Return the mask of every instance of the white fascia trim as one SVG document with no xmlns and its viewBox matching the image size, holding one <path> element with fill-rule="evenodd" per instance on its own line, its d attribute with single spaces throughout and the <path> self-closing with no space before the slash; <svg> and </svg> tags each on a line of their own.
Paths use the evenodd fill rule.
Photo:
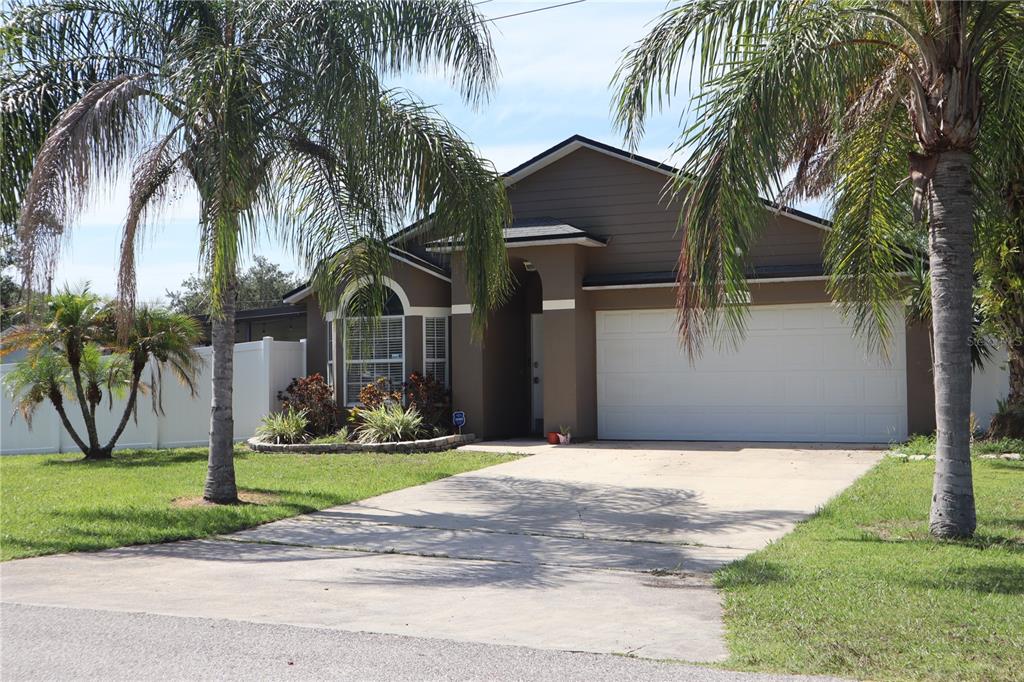
<svg viewBox="0 0 1024 682">
<path fill-rule="evenodd" d="M 473 310 L 472 304 L 453 304 L 451 307 L 451 314 L 455 315 L 458 314 L 471 314 Z"/>
<path fill-rule="evenodd" d="M 675 282 L 669 283 L 649 283 L 631 284 L 597 285 L 583 286 L 582 290 L 604 290 L 627 289 L 662 288 L 674 288 L 679 285 Z M 794 282 L 815 281 L 824 281 L 828 280 L 828 276 L 820 276 L 783 277 L 771 278 L 749 278 L 745 281 L 752 284 L 764 283 L 768 284 Z"/>
<path fill-rule="evenodd" d="M 831 231 L 832 227 L 790 212 L 783 208 L 774 207 L 766 203 L 765 209 L 776 215 L 780 215 L 791 219 L 817 228 L 827 232 Z"/>
<path fill-rule="evenodd" d="M 451 307 L 412 307 L 406 314 L 406 316 L 439 317 L 448 317 L 451 313 Z"/>
<path fill-rule="evenodd" d="M 392 258 L 440 279 L 450 284 L 452 279 L 444 275 L 404 257 L 390 251 L 392 250 L 407 254 L 408 253 L 394 246 L 389 246 L 389 255 Z M 312 293 L 312 287 L 308 286 L 282 299 L 284 303 L 289 304 L 297 303 L 307 297 Z"/>
<path fill-rule="evenodd" d="M 448 283 L 451 283 L 451 278 L 444 275 L 404 257 L 393 252 L 389 254 L 392 258 L 440 279 Z M 406 254 L 409 252 L 403 251 L 397 247 L 390 246 L 390 250 L 399 251 Z"/>
<path fill-rule="evenodd" d="M 568 237 L 570 238 L 510 242 L 506 243 L 506 248 L 510 249 L 535 246 L 562 245 L 571 244 L 594 248 L 607 246 L 607 244 L 589 237 Z M 461 251 L 464 247 L 460 245 L 455 246 L 443 246 L 428 248 L 428 251 L 435 253 L 450 253 Z"/>
<path fill-rule="evenodd" d="M 290 304 L 296 303 L 309 296 L 312 292 L 311 287 L 307 286 L 298 291 L 282 299 L 283 303 Z"/>
<path fill-rule="evenodd" d="M 576 140 L 555 152 L 518 171 L 515 175 L 504 177 L 504 183 L 507 187 L 559 160 L 581 148 L 587 148 L 613 158 L 629 162 L 640 167 L 660 173 L 668 177 L 674 177 L 675 174 L 664 169 L 653 167 L 649 164 L 636 159 L 622 156 L 580 140 Z"/>
<path fill-rule="evenodd" d="M 664 288 L 674 288 L 678 283 L 672 282 L 670 283 L 649 283 L 627 284 L 601 285 L 591 285 L 582 287 L 583 290 L 605 290 L 628 289 Z"/>
<path fill-rule="evenodd" d="M 542 310 L 548 311 L 549 310 L 570 310 L 575 309 L 575 299 L 557 299 L 555 300 L 544 300 L 542 303 Z"/>
<path fill-rule="evenodd" d="M 785 277 L 763 278 L 754 278 L 745 280 L 749 283 L 757 284 L 758 283 L 780 283 L 793 282 L 816 281 L 826 281 L 830 278 L 824 274 L 819 276 L 803 276 Z"/>
</svg>

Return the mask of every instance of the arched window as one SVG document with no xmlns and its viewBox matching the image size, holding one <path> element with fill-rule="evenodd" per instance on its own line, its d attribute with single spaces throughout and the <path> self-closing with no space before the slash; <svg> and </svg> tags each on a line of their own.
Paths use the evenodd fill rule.
<svg viewBox="0 0 1024 682">
<path fill-rule="evenodd" d="M 387 379 L 393 388 L 399 389 L 405 378 L 404 337 L 404 310 L 401 300 L 393 290 L 389 289 L 381 319 L 373 320 L 347 315 L 343 318 L 344 350 L 344 401 L 348 406 L 358 403 L 360 389 L 382 377 Z"/>
</svg>

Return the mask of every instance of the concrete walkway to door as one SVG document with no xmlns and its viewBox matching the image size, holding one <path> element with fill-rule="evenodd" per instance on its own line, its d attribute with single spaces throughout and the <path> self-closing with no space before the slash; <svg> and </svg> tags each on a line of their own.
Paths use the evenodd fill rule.
<svg viewBox="0 0 1024 682">
<path fill-rule="evenodd" d="M 719 599 L 710 584 L 709 572 L 778 538 L 871 467 L 882 454 L 878 451 L 799 446 L 681 443 L 600 443 L 561 447 L 492 442 L 469 447 L 533 453 L 531 457 L 214 539 L 22 560 L 2 565 L 2 599 L 6 602 L 211 618 L 428 637 L 462 641 L 709 662 L 725 658 Z"/>
</svg>

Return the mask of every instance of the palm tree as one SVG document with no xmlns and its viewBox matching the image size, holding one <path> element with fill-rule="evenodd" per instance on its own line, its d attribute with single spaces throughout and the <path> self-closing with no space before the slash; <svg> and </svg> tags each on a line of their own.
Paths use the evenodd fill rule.
<svg viewBox="0 0 1024 682">
<path fill-rule="evenodd" d="M 412 71 L 434 70 L 446 74 L 467 102 L 479 104 L 488 97 L 498 72 L 485 21 L 468 0 L 345 2 L 235 0 L 147 3 L 101 0 L 91 3 L 26 4 L 12 15 L 26 29 L 4 86 L 8 101 L 32 109 L 47 75 L 68 63 L 88 62 L 99 77 L 53 124 L 37 154 L 22 204 L 19 232 L 31 255 L 30 277 L 54 258 L 57 243 L 94 185 L 136 157 L 122 245 L 119 294 L 127 321 L 135 291 L 135 250 L 148 217 L 161 202 L 173 198 L 180 183 L 194 185 L 200 201 L 200 254 L 211 288 L 213 367 L 209 465 L 204 498 L 215 503 L 237 502 L 233 462 L 232 371 L 236 277 L 240 252 L 253 247 L 262 229 L 271 230 L 304 258 L 322 302 L 339 301 L 342 283 L 358 281 L 379 295 L 361 297 L 365 316 L 380 315 L 389 257 L 383 240 L 402 220 L 430 217 L 435 233 L 462 237 L 467 249 L 467 278 L 478 327 L 507 288 L 508 274 L 501 231 L 509 219 L 507 199 L 495 172 L 454 129 L 408 92 L 384 86 L 384 81 Z"/>
<path fill-rule="evenodd" d="M 875 332 L 873 339 L 886 339 L 894 319 L 891 304 L 901 296 L 901 272 L 906 268 L 905 228 L 926 212 L 932 299 L 937 434 L 936 467 L 929 527 L 937 537 L 970 537 L 976 525 L 969 446 L 974 215 L 978 173 L 985 167 L 973 164 L 980 139 L 1001 136 L 998 112 L 1019 107 L 1024 49 L 1024 11 L 1019 3 L 854 0 L 769 2 L 690 0 L 667 10 L 644 39 L 627 51 L 617 73 L 616 120 L 632 145 L 641 138 L 649 111 L 669 105 L 681 74 L 695 77 L 698 89 L 693 110 L 696 122 L 682 133 L 675 149 L 690 156 L 671 187 L 681 200 L 680 226 L 685 228 L 679 264 L 680 331 L 695 352 L 722 318 L 735 333 L 742 330 L 745 309 L 722 305 L 744 292 L 744 254 L 766 219 L 760 192 L 778 192 L 789 199 L 834 194 L 834 226 L 827 239 L 826 256 L 832 294 L 847 302 L 858 330 Z M 794 167 L 797 175 L 782 194 L 785 174 Z"/>
<path fill-rule="evenodd" d="M 5 379 L 18 410 L 30 425 L 33 413 L 47 399 L 54 407 L 64 427 L 88 460 L 107 460 L 131 417 L 136 413 L 137 397 L 140 389 L 153 393 L 153 410 L 158 412 L 163 370 L 166 366 L 194 393 L 194 379 L 201 361 L 193 348 L 202 334 L 198 323 L 189 316 L 151 307 L 141 307 L 132 321 L 127 337 L 122 339 L 114 332 L 113 309 L 86 289 L 77 292 L 66 288 L 48 299 L 47 312 L 42 320 L 11 328 L 4 335 L 0 355 L 19 350 L 27 351 L 26 356 Z M 127 400 L 118 424 L 105 444 L 99 437 L 96 415 L 105 395 L 113 407 L 113 398 L 127 394 Z M 66 409 L 65 397 L 79 405 L 86 431 L 84 437 L 73 427 Z M 148 364 L 154 373 L 149 384 L 142 384 L 141 377 Z"/>
</svg>

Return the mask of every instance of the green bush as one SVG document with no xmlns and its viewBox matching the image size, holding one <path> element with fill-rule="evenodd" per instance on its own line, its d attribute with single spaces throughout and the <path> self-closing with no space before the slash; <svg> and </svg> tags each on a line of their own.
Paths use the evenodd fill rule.
<svg viewBox="0 0 1024 682">
<path fill-rule="evenodd" d="M 305 410 L 297 410 L 287 409 L 281 412 L 269 414 L 263 417 L 260 425 L 256 431 L 256 435 L 265 442 L 280 444 L 304 443 L 308 438 L 307 430 L 309 423 Z"/>
<path fill-rule="evenodd" d="M 338 444 L 350 442 L 350 433 L 347 426 L 341 428 L 334 433 L 329 435 L 319 437 L 310 442 L 314 444 Z"/>
<path fill-rule="evenodd" d="M 993 438 L 1024 438 L 1024 406 L 1012 404 L 1008 401 L 998 401 L 997 411 L 992 417 L 989 429 L 989 435 Z"/>
<path fill-rule="evenodd" d="M 376 408 L 361 410 L 360 414 L 361 424 L 356 431 L 357 441 L 364 444 L 406 441 L 417 439 L 422 434 L 424 427 L 422 417 L 416 407 L 403 408 L 399 403 L 386 403 Z"/>
</svg>

